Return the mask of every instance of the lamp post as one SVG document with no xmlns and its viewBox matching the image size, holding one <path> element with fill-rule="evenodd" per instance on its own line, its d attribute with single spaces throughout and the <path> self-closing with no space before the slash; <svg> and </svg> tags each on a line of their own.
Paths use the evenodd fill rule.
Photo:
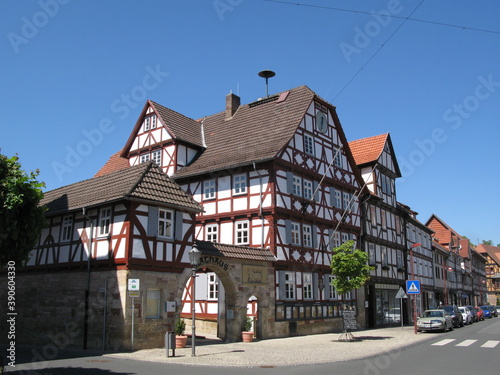
<svg viewBox="0 0 500 375">
<path fill-rule="evenodd" d="M 188 253 L 190 261 L 192 268 L 192 301 L 191 305 L 192 309 L 192 357 L 196 356 L 195 351 L 195 340 L 196 330 L 195 323 L 196 307 L 195 303 L 196 301 L 195 297 L 196 277 L 196 270 L 200 263 L 201 253 L 197 248 L 195 243 L 192 248 Z"/>
</svg>

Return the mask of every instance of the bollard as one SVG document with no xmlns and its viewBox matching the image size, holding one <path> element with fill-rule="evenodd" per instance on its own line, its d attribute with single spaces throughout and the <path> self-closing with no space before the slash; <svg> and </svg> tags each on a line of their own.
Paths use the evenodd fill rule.
<svg viewBox="0 0 500 375">
<path fill-rule="evenodd" d="M 171 331 L 167 331 L 165 335 L 165 340 L 166 356 L 169 357 L 175 357 L 175 350 L 176 346 L 175 339 L 175 333 Z M 170 355 L 170 350 L 172 350 L 172 355 Z"/>
</svg>

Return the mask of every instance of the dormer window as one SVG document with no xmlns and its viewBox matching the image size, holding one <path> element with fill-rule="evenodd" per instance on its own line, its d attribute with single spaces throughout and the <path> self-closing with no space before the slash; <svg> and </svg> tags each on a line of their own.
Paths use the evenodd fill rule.
<svg viewBox="0 0 500 375">
<path fill-rule="evenodd" d="M 156 129 L 157 125 L 157 120 L 156 115 L 151 115 L 153 116 L 149 116 L 144 119 L 144 124 L 143 131 L 145 132 L 150 130 L 151 129 Z"/>
</svg>

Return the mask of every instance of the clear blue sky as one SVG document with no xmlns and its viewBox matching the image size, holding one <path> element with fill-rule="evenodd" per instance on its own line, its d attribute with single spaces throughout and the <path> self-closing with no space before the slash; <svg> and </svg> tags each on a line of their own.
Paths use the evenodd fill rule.
<svg viewBox="0 0 500 375">
<path fill-rule="evenodd" d="M 91 177 L 126 141 L 147 98 L 195 119 L 224 110 L 226 94 L 233 90 L 247 103 L 265 95 L 264 80 L 256 74 L 263 69 L 275 70 L 276 76 L 269 81 L 270 94 L 305 84 L 335 106 L 348 139 L 353 140 L 389 132 L 404 176 L 397 183 L 398 200 L 417 211 L 422 223 L 435 213 L 461 234 L 475 241 L 490 240 L 500 244 L 499 205 L 500 153 L 500 0 L 383 0 L 379 1 L 323 0 L 272 1 L 256 0 L 182 0 L 105 1 L 47 0 L 32 1 L 2 0 L 0 4 L 0 54 L 2 63 L 0 93 L 1 153 L 10 156 L 17 153 L 25 170 L 41 169 L 40 177 L 49 190 Z"/>
</svg>

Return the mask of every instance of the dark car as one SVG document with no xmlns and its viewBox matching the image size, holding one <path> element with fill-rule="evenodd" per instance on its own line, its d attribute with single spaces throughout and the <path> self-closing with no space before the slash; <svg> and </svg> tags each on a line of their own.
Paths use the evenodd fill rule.
<svg viewBox="0 0 500 375">
<path fill-rule="evenodd" d="M 490 309 L 491 315 L 493 317 L 498 317 L 498 313 L 495 307 L 496 306 L 491 305 L 486 306 Z"/>
<path fill-rule="evenodd" d="M 451 316 L 454 328 L 461 327 L 465 326 L 464 325 L 463 317 L 458 308 L 456 305 L 446 305 L 442 307 Z"/>
</svg>

